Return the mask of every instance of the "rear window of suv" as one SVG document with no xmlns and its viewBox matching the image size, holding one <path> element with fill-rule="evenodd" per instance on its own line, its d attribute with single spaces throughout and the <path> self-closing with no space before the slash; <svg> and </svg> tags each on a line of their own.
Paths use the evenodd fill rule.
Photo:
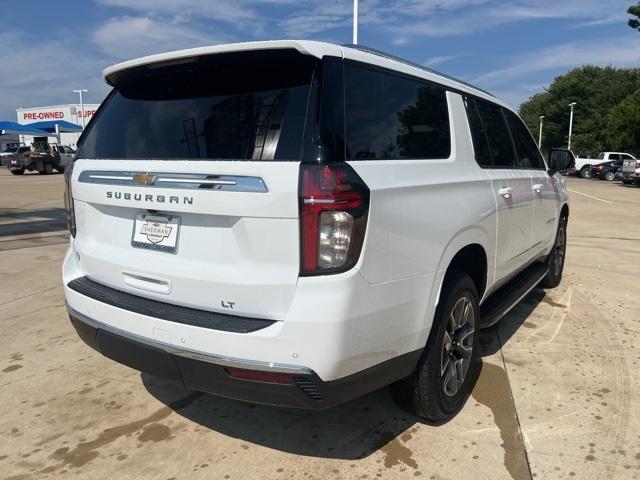
<svg viewBox="0 0 640 480">
<path fill-rule="evenodd" d="M 296 160 L 300 158 L 303 133 L 316 59 L 292 50 L 242 52 L 196 57 L 139 67 L 117 73 L 112 80 L 116 86 L 83 136 L 78 149 L 78 158 L 116 159 Z"/>
</svg>

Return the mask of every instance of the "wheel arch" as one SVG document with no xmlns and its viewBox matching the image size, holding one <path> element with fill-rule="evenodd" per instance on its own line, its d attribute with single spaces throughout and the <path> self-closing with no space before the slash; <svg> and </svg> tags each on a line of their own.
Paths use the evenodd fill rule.
<svg viewBox="0 0 640 480">
<path fill-rule="evenodd" d="M 558 218 L 563 218 L 563 217 L 568 219 L 569 217 L 569 205 L 566 203 L 564 203 L 560 211 L 560 217 Z"/>
<path fill-rule="evenodd" d="M 478 290 L 480 301 L 493 282 L 495 258 L 490 235 L 482 228 L 474 226 L 460 232 L 447 244 L 441 257 L 433 284 L 430 306 L 435 310 L 440 298 L 443 283 L 447 273 L 453 270 L 460 270 L 468 274 L 474 282 Z"/>
</svg>

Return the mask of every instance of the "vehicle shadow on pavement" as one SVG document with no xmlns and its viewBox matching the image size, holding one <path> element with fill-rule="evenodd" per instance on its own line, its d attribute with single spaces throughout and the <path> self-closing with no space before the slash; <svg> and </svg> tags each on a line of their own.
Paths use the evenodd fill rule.
<svg viewBox="0 0 640 480">
<path fill-rule="evenodd" d="M 311 411 L 250 404 L 201 393 L 195 402 L 176 412 L 201 426 L 227 436 L 280 451 L 305 456 L 353 460 L 365 458 L 394 440 L 420 421 L 394 404 L 387 387 L 346 403 L 323 411 Z M 167 405 L 179 398 L 192 393 L 182 385 L 156 378 L 146 374 L 141 375 L 144 386 L 155 398 Z"/>
<path fill-rule="evenodd" d="M 480 335 L 480 355 L 484 357 L 492 355 L 498 352 L 501 347 L 507 344 L 513 335 L 522 327 L 527 327 L 527 320 L 531 314 L 541 302 L 549 302 L 551 301 L 542 288 L 536 287 L 528 294 L 504 317 L 494 326 L 481 330 Z"/>
<path fill-rule="evenodd" d="M 298 455 L 349 460 L 362 459 L 381 449 L 387 448 L 422 421 L 398 407 L 386 387 L 359 398 L 327 410 L 319 411 L 310 411 L 251 404 L 201 393 L 194 402 L 175 412 L 200 426 L 239 440 Z M 481 332 L 480 343 L 480 356 L 487 356 L 497 352 L 526 321 L 529 315 L 546 295 L 542 289 L 535 289 L 496 326 Z M 158 400 L 166 405 L 193 393 L 181 384 L 157 378 L 143 373 L 141 379 L 148 392 Z M 492 373 L 482 373 L 483 363 L 479 357 L 480 368 L 475 369 L 473 385 L 480 379 Z"/>
<path fill-rule="evenodd" d="M 35 234 L 39 234 L 57 231 L 63 231 L 67 229 L 65 211 L 63 208 L 55 208 L 39 210 L 23 211 L 18 211 L 0 208 L 0 237 L 7 237 L 16 235 Z"/>
</svg>

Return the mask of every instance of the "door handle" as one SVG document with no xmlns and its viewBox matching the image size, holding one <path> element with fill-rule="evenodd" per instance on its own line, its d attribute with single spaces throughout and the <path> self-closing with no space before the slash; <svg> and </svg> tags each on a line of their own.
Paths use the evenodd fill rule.
<svg viewBox="0 0 640 480">
<path fill-rule="evenodd" d="M 513 192 L 513 188 L 509 187 L 503 187 L 505 188 L 500 188 L 497 193 L 505 198 L 509 198 Z"/>
<path fill-rule="evenodd" d="M 536 193 L 540 193 L 543 187 L 543 184 L 534 184 L 532 188 Z"/>
</svg>

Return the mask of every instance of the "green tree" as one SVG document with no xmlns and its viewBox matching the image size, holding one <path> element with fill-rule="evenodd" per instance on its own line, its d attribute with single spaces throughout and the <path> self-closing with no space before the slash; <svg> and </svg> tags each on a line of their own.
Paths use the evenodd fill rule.
<svg viewBox="0 0 640 480">
<path fill-rule="evenodd" d="M 572 150 L 579 155 L 597 155 L 600 151 L 611 150 L 611 136 L 608 129 L 609 111 L 640 88 L 640 69 L 621 69 L 610 67 L 582 66 L 556 78 L 546 91 L 535 95 L 521 106 L 520 113 L 536 138 L 538 129 L 540 115 L 545 115 L 542 147 L 543 153 L 551 147 L 566 147 L 569 127 L 569 103 L 577 102 L 575 108 L 572 141 Z"/>
<path fill-rule="evenodd" d="M 628 7 L 627 13 L 635 17 L 628 20 L 628 25 L 632 28 L 636 30 L 640 31 L 640 2 L 634 6 Z"/>
<path fill-rule="evenodd" d="M 632 153 L 638 158 L 640 154 L 640 89 L 639 89 L 612 108 L 607 116 L 607 127 L 606 134 L 611 150 Z"/>
</svg>

